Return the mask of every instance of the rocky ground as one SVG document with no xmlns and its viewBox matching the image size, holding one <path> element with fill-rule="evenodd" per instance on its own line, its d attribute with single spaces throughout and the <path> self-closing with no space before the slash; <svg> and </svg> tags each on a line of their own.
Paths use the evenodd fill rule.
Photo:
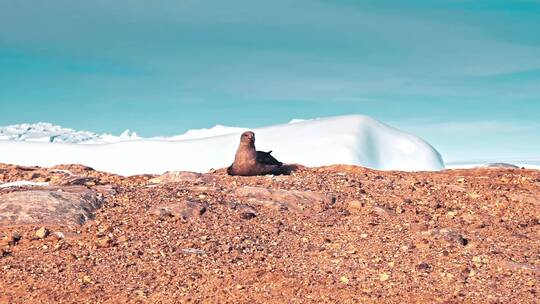
<svg viewBox="0 0 540 304">
<path fill-rule="evenodd" d="M 203 175 L 184 172 L 155 176 L 120 177 L 76 165 L 45 168 L 0 165 L 0 183 L 19 181 L 48 182 L 48 186 L 0 187 L 0 303 L 208 303 L 362 303 L 366 302 L 473 303 L 538 303 L 540 296 L 540 171 L 520 169 L 478 169 L 420 173 L 384 172 L 349 166 L 335 166 L 300 170 L 289 176 L 230 177 L 221 170 Z"/>
</svg>

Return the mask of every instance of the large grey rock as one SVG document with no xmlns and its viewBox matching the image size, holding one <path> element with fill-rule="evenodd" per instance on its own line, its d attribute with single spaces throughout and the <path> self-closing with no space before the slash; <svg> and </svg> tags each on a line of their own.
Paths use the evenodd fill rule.
<svg viewBox="0 0 540 304">
<path fill-rule="evenodd" d="M 0 195 L 0 225 L 37 224 L 49 223 L 70 224 L 82 224 L 89 219 L 93 219 L 95 210 L 102 206 L 103 200 L 99 195 L 85 187 L 67 187 L 65 188 L 9 192 Z"/>
<path fill-rule="evenodd" d="M 283 190 L 278 190 L 266 188 L 246 186 L 238 188 L 233 192 L 236 197 L 252 205 L 278 210 L 287 210 L 299 213 L 308 213 L 321 211 L 327 206 L 333 203 L 333 197 L 328 195 L 318 193 L 309 191 Z"/>
</svg>

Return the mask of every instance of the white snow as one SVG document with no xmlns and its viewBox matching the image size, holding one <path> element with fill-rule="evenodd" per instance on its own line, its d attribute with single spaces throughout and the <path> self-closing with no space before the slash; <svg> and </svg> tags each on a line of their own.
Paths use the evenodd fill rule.
<svg viewBox="0 0 540 304">
<path fill-rule="evenodd" d="M 172 170 L 183 170 L 205 172 L 212 168 L 228 167 L 234 158 L 240 135 L 246 128 L 217 126 L 211 129 L 193 130 L 179 136 L 144 139 L 129 131 L 121 137 L 98 135 L 94 133 L 61 128 L 48 124 L 54 131 L 50 131 L 43 125 L 39 128 L 28 125 L 21 125 L 23 130 L 31 130 L 33 135 L 20 131 L 21 127 L 12 127 L 0 128 L 0 134 L 10 134 L 8 140 L 0 140 L 0 162 L 21 165 L 34 165 L 48 167 L 60 164 L 83 164 L 95 169 L 124 175 L 143 174 L 158 174 Z M 279 160 L 286 163 L 297 163 L 308 166 L 319 166 L 335 164 L 354 164 L 376 169 L 414 171 L 444 169 L 443 159 L 438 152 L 424 140 L 393 128 L 366 116 L 351 115 L 301 121 L 297 120 L 291 123 L 255 129 L 257 150 L 274 150 L 273 155 Z M 48 136 L 59 133 L 62 140 L 34 140 L 39 132 Z"/>
<path fill-rule="evenodd" d="M 56 142 L 54 143 L 64 142 L 77 143 L 92 140 L 99 137 L 97 134 L 85 131 L 76 131 L 71 129 L 65 128 L 48 123 L 37 123 L 35 124 L 22 124 L 3 127 L 0 128 L 0 140 L 28 141 L 43 142 Z"/>
<path fill-rule="evenodd" d="M 206 129 L 197 129 L 189 130 L 185 133 L 180 135 L 169 137 L 159 137 L 153 139 L 159 139 L 172 141 L 194 139 L 211 137 L 224 135 L 242 132 L 247 128 L 231 127 L 221 125 L 217 125 L 213 127 Z"/>
<path fill-rule="evenodd" d="M 291 124 L 307 121 L 303 119 L 293 119 L 288 123 Z"/>
<path fill-rule="evenodd" d="M 50 184 L 46 182 L 42 182 L 22 181 L 16 181 L 14 182 L 0 184 L 0 188 L 23 187 L 26 186 L 47 186 Z"/>
<path fill-rule="evenodd" d="M 67 143 L 93 144 L 100 143 L 110 143 L 123 141 L 140 139 L 135 132 L 131 132 L 129 129 L 124 131 L 120 136 L 116 136 L 109 134 L 99 134 L 87 131 L 78 131 L 68 128 L 66 128 L 48 123 L 40 122 L 33 124 L 23 124 L 0 127 L 0 140 L 5 140 L 31 142 Z"/>
</svg>

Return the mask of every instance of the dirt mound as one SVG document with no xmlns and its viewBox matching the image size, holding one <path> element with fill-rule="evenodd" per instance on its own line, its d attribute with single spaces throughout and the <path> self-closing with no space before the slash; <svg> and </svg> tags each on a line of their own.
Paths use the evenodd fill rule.
<svg viewBox="0 0 540 304">
<path fill-rule="evenodd" d="M 206 302 L 227 303 L 355 303 L 359 302 L 536 303 L 540 289 L 540 171 L 519 169 L 479 169 L 413 173 L 376 171 L 352 166 L 334 166 L 301 170 L 288 176 L 231 177 L 220 171 L 204 174 L 175 174 L 160 179 L 155 176 L 137 176 L 126 178 L 75 166 L 50 169 L 0 165 L 0 182 L 45 180 L 59 174 L 58 181 L 70 181 L 77 175 L 79 186 L 103 195 L 103 206 L 95 211 L 95 218 L 79 226 L 66 223 L 18 225 L 0 227 L 0 303 L 67 302 L 160 303 Z M 33 190 L 24 188 L 0 189 L 0 195 Z M 37 238 L 36 233 L 43 225 L 49 233 Z M 71 175 L 56 170 L 72 170 Z"/>
</svg>

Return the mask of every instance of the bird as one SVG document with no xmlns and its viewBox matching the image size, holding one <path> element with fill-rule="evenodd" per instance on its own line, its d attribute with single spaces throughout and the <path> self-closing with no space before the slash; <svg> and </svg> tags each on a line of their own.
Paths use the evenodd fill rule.
<svg viewBox="0 0 540 304">
<path fill-rule="evenodd" d="M 286 166 L 271 155 L 272 151 L 264 152 L 266 151 L 256 151 L 255 144 L 255 133 L 251 131 L 247 131 L 241 134 L 239 145 L 235 155 L 234 163 L 228 167 L 227 172 L 231 175 L 247 176 L 266 175 L 271 174 L 275 175 L 284 174 L 289 174 Z"/>
</svg>

